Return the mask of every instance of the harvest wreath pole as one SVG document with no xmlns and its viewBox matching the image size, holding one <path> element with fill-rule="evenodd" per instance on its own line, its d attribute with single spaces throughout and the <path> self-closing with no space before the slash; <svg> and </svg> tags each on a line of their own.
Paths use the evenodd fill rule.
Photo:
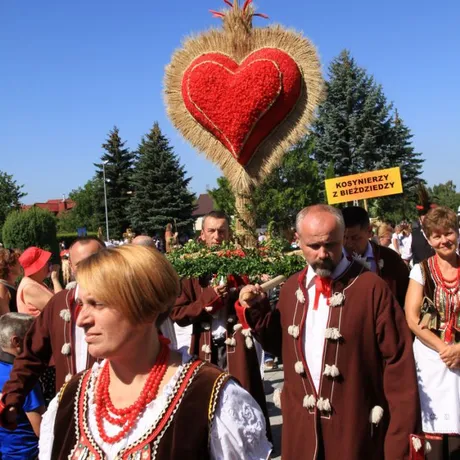
<svg viewBox="0 0 460 460">
<path fill-rule="evenodd" d="M 193 146 L 218 165 L 229 182 L 236 198 L 237 220 L 237 234 L 244 247 L 256 246 L 254 208 L 251 202 L 254 191 L 280 163 L 285 152 L 308 132 L 308 127 L 313 118 L 315 109 L 323 96 L 323 82 L 319 59 L 315 48 L 310 41 L 301 35 L 278 25 L 259 28 L 253 28 L 253 19 L 257 16 L 268 18 L 263 14 L 256 13 L 251 0 L 246 0 L 241 7 L 239 0 L 223 0 L 230 8 L 220 12 L 212 11 L 213 16 L 222 19 L 222 28 L 208 31 L 186 40 L 181 48 L 175 52 L 165 74 L 165 99 L 168 113 L 174 125 Z"/>
</svg>

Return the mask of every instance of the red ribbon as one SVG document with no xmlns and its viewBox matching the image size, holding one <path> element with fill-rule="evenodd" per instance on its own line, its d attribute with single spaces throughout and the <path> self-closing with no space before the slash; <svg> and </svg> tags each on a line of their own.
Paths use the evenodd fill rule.
<svg viewBox="0 0 460 460">
<path fill-rule="evenodd" d="M 315 276 L 315 285 L 316 289 L 313 310 L 317 310 L 320 296 L 320 293 L 324 295 L 328 301 L 331 296 L 332 290 L 332 279 L 329 277 L 323 277 Z"/>
</svg>

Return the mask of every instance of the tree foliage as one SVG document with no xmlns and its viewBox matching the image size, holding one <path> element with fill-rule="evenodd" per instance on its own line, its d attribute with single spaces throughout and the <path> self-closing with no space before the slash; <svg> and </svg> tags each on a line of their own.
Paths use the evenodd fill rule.
<svg viewBox="0 0 460 460">
<path fill-rule="evenodd" d="M 456 187 L 452 180 L 450 180 L 445 183 L 438 184 L 429 189 L 429 191 L 433 201 L 434 202 L 439 205 L 448 207 L 457 212 L 458 212 L 460 205 L 460 193 L 456 191 Z"/>
<path fill-rule="evenodd" d="M 105 151 L 101 158 L 101 163 L 95 164 L 96 168 L 96 177 L 103 186 L 103 168 L 105 164 L 107 196 L 107 203 L 109 222 L 110 238 L 121 238 L 122 235 L 130 225 L 130 218 L 128 212 L 128 206 L 130 198 L 131 186 L 131 180 L 134 158 L 134 154 L 127 148 L 125 148 L 125 142 L 122 141 L 119 134 L 119 129 L 115 126 L 109 133 L 107 140 L 102 146 Z M 104 222 L 104 199 L 98 202 L 96 222 Z"/>
<path fill-rule="evenodd" d="M 371 207 L 381 217 L 389 213 L 400 218 L 408 218 L 415 211 L 416 195 L 416 187 L 422 173 L 423 160 L 420 153 L 416 153 L 411 143 L 412 135 L 392 106 L 387 101 L 382 88 L 363 68 L 359 67 L 348 51 L 344 51 L 330 64 L 326 99 L 319 107 L 317 119 L 314 123 L 315 144 L 314 157 L 318 163 L 321 178 L 331 177 L 332 168 L 335 176 L 344 176 L 368 171 L 400 166 L 405 194 L 376 200 Z"/>
<path fill-rule="evenodd" d="M 37 207 L 33 207 L 25 211 L 14 211 L 9 214 L 3 227 L 2 234 L 5 247 L 10 248 L 15 248 L 23 250 L 31 246 L 35 246 L 52 251 L 56 254 L 58 251 L 56 220 L 52 213 Z"/>
<path fill-rule="evenodd" d="M 7 216 L 11 211 L 19 209 L 21 205 L 21 199 L 27 194 L 22 191 L 23 185 L 18 185 L 16 181 L 14 180 L 12 175 L 7 174 L 6 172 L 0 171 L 0 229 L 4 223 Z"/>
<path fill-rule="evenodd" d="M 128 209 L 132 224 L 136 233 L 142 233 L 152 235 L 159 233 L 163 235 L 166 226 L 169 222 L 181 233 L 191 233 L 194 221 L 192 214 L 195 207 L 195 195 L 188 190 L 190 178 L 186 176 L 185 168 L 181 166 L 168 140 L 162 133 L 158 123 L 155 123 L 149 133 L 142 139 L 137 151 L 135 164 L 131 182 L 132 194 Z"/>
</svg>

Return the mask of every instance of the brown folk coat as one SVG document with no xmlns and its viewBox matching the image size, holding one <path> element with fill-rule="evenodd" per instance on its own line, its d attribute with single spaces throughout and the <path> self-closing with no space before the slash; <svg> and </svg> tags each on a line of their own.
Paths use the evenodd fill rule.
<svg viewBox="0 0 460 460">
<path fill-rule="evenodd" d="M 182 291 L 171 313 L 171 319 L 181 326 L 193 325 L 193 329 L 191 345 L 191 354 L 195 355 L 204 361 L 211 362 L 211 354 L 204 353 L 202 345 L 212 345 L 210 325 L 212 321 L 212 317 L 204 308 L 214 305 L 218 300 L 217 296 L 213 288 L 208 286 L 208 281 L 204 279 L 183 279 L 181 283 Z M 234 337 L 236 341 L 236 346 L 227 345 L 227 371 L 250 393 L 260 406 L 265 416 L 269 434 L 269 421 L 263 385 L 261 378 L 259 362 L 255 348 L 248 348 L 245 343 L 245 339 L 240 330 L 234 332 L 234 327 L 237 322 L 234 306 L 238 293 L 234 292 L 230 297 L 227 303 L 227 337 Z"/>
<path fill-rule="evenodd" d="M 245 310 L 245 317 L 266 350 L 283 356 L 285 382 L 281 397 L 283 419 L 282 460 L 308 459 L 373 460 L 401 460 L 409 458 L 409 434 L 418 432 L 420 428 L 420 411 L 414 361 L 412 353 L 412 339 L 403 314 L 386 283 L 354 261 L 346 271 L 333 285 L 334 292 L 343 292 L 346 287 L 344 305 L 330 308 L 328 328 L 337 328 L 343 338 L 337 340 L 325 339 L 323 366 L 335 364 L 341 374 L 335 378 L 323 376 L 318 393 L 312 381 L 305 358 L 303 337 L 308 306 L 308 297 L 305 287 L 305 270 L 291 277 L 282 288 L 279 302 L 275 311 L 271 312 L 266 303 Z M 307 395 L 330 400 L 331 412 L 320 411 L 316 404 L 312 410 L 302 406 Z M 369 419 L 371 411 L 376 406 L 383 408 L 383 417 L 378 425 L 371 425 Z M 292 325 L 299 326 L 300 334 L 296 339 L 287 330 Z M 294 366 L 300 359 L 306 372 L 299 375 Z M 296 292 L 300 285 L 305 301 L 297 300 Z"/>
<path fill-rule="evenodd" d="M 9 379 L 3 389 L 2 401 L 6 405 L 22 406 L 27 395 L 37 382 L 39 377 L 50 363 L 54 362 L 56 370 L 56 393 L 61 388 L 65 381 L 67 374 L 76 374 L 75 361 L 75 346 L 73 330 L 75 299 L 75 290 L 64 290 L 52 297 L 40 315 L 35 320 L 25 337 L 23 351 L 16 359 Z M 61 315 L 63 310 L 70 310 L 72 316 L 70 321 L 65 321 Z M 62 348 L 65 343 L 70 343 L 70 355 L 64 355 Z M 96 361 L 88 354 L 88 368 Z"/>
</svg>

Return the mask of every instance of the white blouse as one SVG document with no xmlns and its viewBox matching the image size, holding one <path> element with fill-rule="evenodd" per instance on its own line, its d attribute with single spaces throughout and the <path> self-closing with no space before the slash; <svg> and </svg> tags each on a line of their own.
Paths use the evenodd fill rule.
<svg viewBox="0 0 460 460">
<path fill-rule="evenodd" d="M 266 437 L 266 428 L 265 419 L 259 406 L 249 393 L 234 382 L 229 380 L 222 390 L 210 435 L 210 453 L 212 459 L 225 460 L 265 460 L 269 458 L 272 448 Z M 114 460 L 119 451 L 136 442 L 150 427 L 153 421 L 158 419 L 171 394 L 183 368 L 181 365 L 155 400 L 151 401 L 133 429 L 125 438 L 114 444 L 110 444 L 103 441 L 100 436 L 96 424 L 94 394 L 94 384 L 90 383 L 88 390 L 89 394 L 88 418 L 91 435 L 104 453 L 107 460 Z M 54 426 L 58 405 L 57 395 L 51 402 L 42 420 L 39 444 L 39 460 L 50 460 L 54 438 Z M 119 432 L 119 427 L 104 420 L 104 425 L 108 435 L 113 436 Z M 91 373 L 98 373 L 104 364 L 104 360 L 101 364 L 94 363 Z M 181 356 L 184 365 L 192 358 L 184 351 Z M 94 382 L 96 378 L 89 381 Z"/>
</svg>

